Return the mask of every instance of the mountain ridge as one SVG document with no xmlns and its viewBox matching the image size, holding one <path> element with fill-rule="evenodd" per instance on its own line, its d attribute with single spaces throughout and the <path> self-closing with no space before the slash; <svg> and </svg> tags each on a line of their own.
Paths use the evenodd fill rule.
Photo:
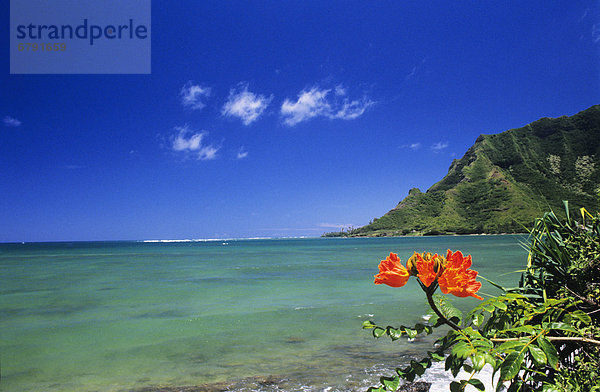
<svg viewBox="0 0 600 392">
<path fill-rule="evenodd" d="M 367 225 L 347 232 L 329 233 L 324 235 L 373 236 L 458 234 L 488 234 L 524 232 L 526 227 L 530 227 L 534 220 L 549 209 L 562 210 L 562 200 L 569 200 L 571 206 L 597 210 L 599 206 L 597 194 L 600 177 L 600 105 L 595 105 L 572 116 L 563 116 L 556 118 L 542 118 L 520 128 L 515 128 L 496 134 L 481 134 L 461 159 L 455 159 L 449 167 L 448 174 L 424 192 L 416 188 L 411 189 L 408 195 L 386 214 Z"/>
</svg>

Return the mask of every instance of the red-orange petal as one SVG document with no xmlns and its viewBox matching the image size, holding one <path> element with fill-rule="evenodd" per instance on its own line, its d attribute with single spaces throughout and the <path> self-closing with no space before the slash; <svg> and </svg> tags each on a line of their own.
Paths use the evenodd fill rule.
<svg viewBox="0 0 600 392">
<path fill-rule="evenodd" d="M 385 284 L 394 287 L 402 287 L 407 283 L 409 276 L 407 269 L 402 264 L 396 253 L 391 253 L 386 259 L 381 261 L 379 265 L 379 274 L 375 275 L 374 284 Z"/>
<path fill-rule="evenodd" d="M 437 275 L 434 269 L 435 259 L 438 255 L 437 254 L 433 256 L 429 255 L 431 257 L 426 258 L 419 254 L 417 254 L 417 262 L 416 262 L 418 273 L 418 277 L 423 284 L 428 287 L 436 280 Z"/>
<path fill-rule="evenodd" d="M 481 282 L 476 281 L 477 271 L 469 269 L 472 264 L 471 256 L 464 257 L 462 253 L 458 251 L 453 254 L 449 249 L 447 256 L 448 263 L 444 271 L 438 279 L 438 281 L 441 291 L 445 294 L 452 294 L 458 297 L 466 297 L 471 296 L 481 300 L 484 299 L 475 293 L 481 288 Z"/>
</svg>

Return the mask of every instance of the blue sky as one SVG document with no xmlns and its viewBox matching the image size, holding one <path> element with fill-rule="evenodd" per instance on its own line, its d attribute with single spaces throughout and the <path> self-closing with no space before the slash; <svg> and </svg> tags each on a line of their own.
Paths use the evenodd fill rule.
<svg viewBox="0 0 600 392">
<path fill-rule="evenodd" d="M 0 111 L 0 242 L 29 241 L 213 238 L 283 236 L 316 236 L 344 225 L 362 226 L 395 206 L 413 186 L 425 190 L 445 175 L 452 160 L 461 157 L 479 134 L 496 133 L 546 117 L 568 116 L 600 102 L 600 5 L 594 1 L 463 2 L 335 1 L 152 1 L 152 73 L 148 75 L 9 75 L 9 55 L 1 56 Z M 0 31 L 8 47 L 9 27 L 2 23 Z M 1 9 L 3 20 L 8 20 L 8 1 Z"/>
</svg>

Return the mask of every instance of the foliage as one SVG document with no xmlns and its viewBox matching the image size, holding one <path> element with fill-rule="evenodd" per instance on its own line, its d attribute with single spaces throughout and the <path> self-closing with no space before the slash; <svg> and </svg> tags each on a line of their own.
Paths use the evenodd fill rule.
<svg viewBox="0 0 600 392">
<path fill-rule="evenodd" d="M 469 374 L 467 379 L 451 382 L 450 392 L 463 391 L 468 384 L 479 390 L 486 389 L 476 375 L 487 365 L 491 366 L 496 382 L 496 391 L 544 391 L 600 391 L 600 259 L 600 215 L 592 215 L 582 208 L 579 222 L 572 219 L 566 203 L 566 219 L 560 219 L 552 211 L 536 221 L 530 233 L 528 262 L 518 288 L 503 290 L 503 294 L 484 301 L 464 316 L 444 296 L 434 296 L 435 284 L 426 287 L 422 284 L 430 305 L 437 315 L 426 324 L 418 324 L 413 327 L 381 327 L 368 320 L 362 327 L 372 329 L 373 337 L 378 338 L 386 335 L 395 340 L 405 337 L 413 338 L 420 334 L 431 334 L 436 327 L 446 325 L 453 328 L 435 343 L 436 350 L 430 352 L 421 360 L 413 360 L 406 367 L 397 369 L 394 376 L 381 378 L 381 387 L 370 387 L 369 391 L 396 391 L 402 379 L 412 381 L 437 361 L 445 361 L 445 367 L 455 378 L 461 369 Z"/>
<path fill-rule="evenodd" d="M 323 237 L 349 237 L 351 232 L 355 229 L 354 228 L 351 224 L 346 227 L 341 227 L 340 231 L 326 232 L 321 236 Z"/>
<path fill-rule="evenodd" d="M 569 200 L 577 207 L 587 206 L 593 209 L 599 208 L 595 185 L 600 184 L 600 104 L 573 116 L 553 119 L 545 118 L 518 129 L 514 129 L 493 135 L 481 135 L 461 159 L 454 161 L 445 177 L 425 192 L 414 189 L 396 207 L 380 218 L 365 226 L 352 231 L 349 235 L 360 236 L 503 233 L 524 232 L 523 227 L 528 227 L 549 207 L 560 211 L 562 200 Z"/>
</svg>

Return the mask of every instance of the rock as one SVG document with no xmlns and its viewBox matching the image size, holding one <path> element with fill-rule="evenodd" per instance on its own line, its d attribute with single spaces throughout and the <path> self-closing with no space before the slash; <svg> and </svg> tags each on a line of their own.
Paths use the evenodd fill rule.
<svg viewBox="0 0 600 392">
<path fill-rule="evenodd" d="M 429 392 L 431 385 L 431 383 L 430 383 L 419 381 L 420 382 L 416 382 L 408 384 L 401 385 L 399 389 L 398 388 L 398 392 Z"/>
<path fill-rule="evenodd" d="M 194 386 L 181 386 L 177 387 L 171 386 L 155 386 L 143 388 L 135 391 L 138 392 L 222 392 L 229 391 L 229 384 L 223 383 L 217 383 L 213 384 L 210 384 Z"/>
<path fill-rule="evenodd" d="M 286 338 L 286 343 L 290 344 L 294 344 L 303 343 L 306 341 L 303 338 L 294 336 L 293 336 Z"/>
<path fill-rule="evenodd" d="M 258 379 L 258 384 L 262 385 L 263 386 L 275 385 L 279 383 L 281 381 L 274 376 L 271 375 L 266 378 L 259 380 Z"/>
</svg>

